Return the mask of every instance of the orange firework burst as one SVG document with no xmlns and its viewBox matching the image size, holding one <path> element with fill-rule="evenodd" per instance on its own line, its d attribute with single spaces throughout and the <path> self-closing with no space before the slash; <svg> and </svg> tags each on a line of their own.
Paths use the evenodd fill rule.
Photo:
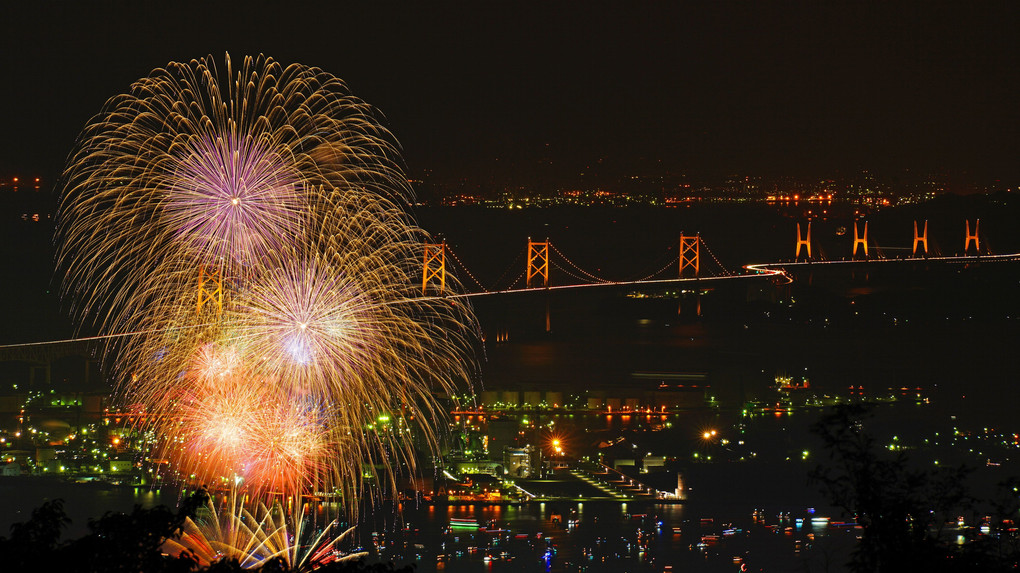
<svg viewBox="0 0 1020 573">
<path fill-rule="evenodd" d="M 175 461 L 175 465 L 182 473 L 195 475 L 207 484 L 218 478 L 240 477 L 264 490 L 298 492 L 315 483 L 324 473 L 332 452 L 325 445 L 330 436 L 327 412 L 310 401 L 303 401 L 280 387 L 252 377 L 244 369 L 235 367 L 208 376 L 208 371 L 198 370 L 179 384 L 179 395 L 167 404 L 166 423 L 179 425 L 176 431 L 169 432 L 162 446 L 164 456 Z M 206 359 L 202 365 L 223 364 L 223 361 Z M 210 354 L 204 348 L 202 355 Z"/>
</svg>

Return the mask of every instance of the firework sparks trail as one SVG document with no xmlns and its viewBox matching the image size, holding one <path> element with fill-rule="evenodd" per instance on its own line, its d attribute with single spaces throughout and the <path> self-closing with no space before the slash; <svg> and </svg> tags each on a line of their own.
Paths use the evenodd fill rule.
<svg viewBox="0 0 1020 573">
<path fill-rule="evenodd" d="M 166 540 L 163 545 L 164 552 L 174 555 L 187 551 L 204 567 L 222 559 L 235 560 L 244 568 L 258 567 L 273 559 L 282 559 L 290 570 L 301 571 L 330 563 L 357 559 L 367 554 L 363 552 L 345 553 L 338 548 L 354 528 L 333 535 L 339 528 L 336 519 L 317 530 L 304 505 L 294 514 L 290 514 L 278 503 L 268 505 L 256 502 L 255 509 L 250 511 L 244 507 L 243 499 L 235 490 L 218 506 L 211 497 L 194 518 L 188 518 L 178 538 Z"/>
<path fill-rule="evenodd" d="M 231 483 L 238 476 L 252 494 L 338 492 L 350 501 L 394 481 L 399 467 L 414 468 L 417 449 L 434 456 L 437 446 L 437 394 L 452 393 L 474 377 L 475 322 L 469 307 L 420 293 L 420 255 L 426 236 L 406 214 L 411 196 L 396 143 L 371 107 L 352 95 L 340 80 L 318 69 L 299 65 L 283 66 L 267 57 L 248 58 L 235 70 L 228 55 L 223 77 L 211 57 L 168 65 L 135 82 L 128 93 L 114 97 L 85 128 L 65 170 L 57 220 L 57 261 L 74 318 L 82 325 L 110 337 L 104 358 L 119 381 L 118 394 L 125 403 L 145 405 L 144 425 L 162 439 L 155 455 L 169 460 L 177 473 L 203 484 Z M 195 306 L 199 269 L 215 269 L 221 279 L 222 303 Z M 458 290 L 455 279 L 447 277 L 447 289 Z M 364 481 L 373 472 L 374 489 Z"/>
</svg>

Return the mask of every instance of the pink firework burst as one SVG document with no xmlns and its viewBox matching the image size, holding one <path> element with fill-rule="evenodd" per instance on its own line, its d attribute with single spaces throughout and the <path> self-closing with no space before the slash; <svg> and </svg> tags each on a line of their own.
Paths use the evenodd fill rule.
<svg viewBox="0 0 1020 573">
<path fill-rule="evenodd" d="M 193 136 L 182 150 L 171 179 L 164 211 L 168 226 L 176 230 L 176 237 L 202 260 L 212 261 L 227 260 L 248 265 L 283 245 L 303 241 L 304 218 L 308 211 L 308 202 L 299 179 L 277 145 L 266 137 L 238 134 L 232 129 L 226 133 L 214 132 Z"/>
</svg>

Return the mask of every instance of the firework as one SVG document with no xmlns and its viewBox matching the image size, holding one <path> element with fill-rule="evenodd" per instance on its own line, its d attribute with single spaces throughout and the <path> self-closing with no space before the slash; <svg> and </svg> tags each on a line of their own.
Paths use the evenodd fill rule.
<svg viewBox="0 0 1020 573">
<path fill-rule="evenodd" d="M 237 476 L 257 485 L 261 489 L 273 491 L 300 492 L 317 483 L 334 457 L 326 446 L 329 437 L 327 411 L 308 400 L 302 400 L 279 386 L 253 377 L 242 368 L 236 365 L 209 376 L 206 370 L 195 370 L 179 383 L 175 396 L 163 403 L 169 435 L 174 439 L 163 446 L 163 454 L 174 461 L 174 466 L 181 474 L 200 476 L 206 483 L 217 477 Z M 203 355 L 212 352 L 203 348 Z"/>
<path fill-rule="evenodd" d="M 366 474 L 392 482 L 398 467 L 414 467 L 417 447 L 435 454 L 439 411 L 434 394 L 451 392 L 474 375 L 472 352 L 475 328 L 469 307 L 422 295 L 416 287 L 425 235 L 405 213 L 412 196 L 401 168 L 397 144 L 368 105 L 351 95 L 340 80 L 318 69 L 297 65 L 283 66 L 263 56 L 245 59 L 236 71 L 227 57 L 225 75 L 220 77 L 212 58 L 170 64 L 135 83 L 127 94 L 114 97 L 86 127 L 64 173 L 57 221 L 58 267 L 64 272 L 63 289 L 77 321 L 111 337 L 104 356 L 118 378 L 121 399 L 146 407 L 145 424 L 161 438 L 156 455 L 170 460 L 178 474 L 205 484 L 230 483 L 239 478 L 255 494 L 337 492 L 353 500 L 364 491 Z M 209 277 L 216 290 L 203 301 L 200 276 Z"/>
<path fill-rule="evenodd" d="M 273 559 L 283 559 L 289 570 L 302 571 L 333 562 L 341 562 L 360 558 L 368 553 L 362 552 L 343 553 L 339 547 L 354 528 L 349 528 L 335 535 L 339 524 L 335 519 L 317 531 L 306 513 L 306 508 L 303 504 L 296 514 L 289 514 L 279 502 L 268 506 L 258 502 L 254 511 L 247 510 L 235 490 L 219 508 L 211 497 L 195 517 L 186 520 L 179 537 L 164 541 L 163 551 L 172 555 L 188 552 L 197 559 L 201 566 L 208 566 L 219 560 L 235 560 L 244 568 L 258 567 Z"/>
</svg>

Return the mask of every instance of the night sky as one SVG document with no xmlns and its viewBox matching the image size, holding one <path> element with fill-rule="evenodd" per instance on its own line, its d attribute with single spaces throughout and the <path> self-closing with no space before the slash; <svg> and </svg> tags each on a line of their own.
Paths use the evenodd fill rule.
<svg viewBox="0 0 1020 573">
<path fill-rule="evenodd" d="M 501 179 L 554 186 L 565 184 L 598 159 L 622 173 L 659 169 L 706 174 L 751 173 L 813 176 L 854 169 L 936 169 L 967 173 L 976 178 L 1010 178 L 1019 175 L 1017 157 L 1020 51 L 1015 47 L 1020 10 L 1016 2 L 771 3 L 765 2 L 488 3 L 367 2 L 244 4 L 181 5 L 176 2 L 77 3 L 27 8 L 6 1 L 0 11 L 0 175 L 57 175 L 80 129 L 105 101 L 157 67 L 206 55 L 265 53 L 284 63 L 315 65 L 345 80 L 355 94 L 379 108 L 402 145 L 412 175 L 429 168 L 438 180 Z"/>
</svg>

